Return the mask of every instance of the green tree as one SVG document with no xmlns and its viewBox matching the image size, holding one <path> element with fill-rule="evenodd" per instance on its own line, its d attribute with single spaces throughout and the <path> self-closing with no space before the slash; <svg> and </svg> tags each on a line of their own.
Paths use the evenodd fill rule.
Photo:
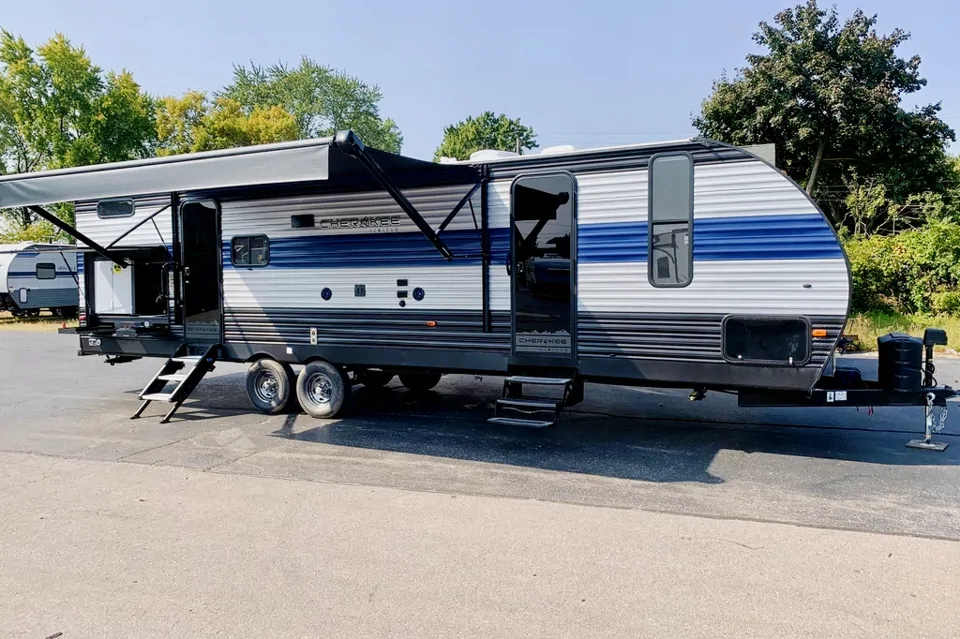
<svg viewBox="0 0 960 639">
<path fill-rule="evenodd" d="M 62 34 L 57 34 L 34 51 L 24 39 L 4 30 L 0 30 L 0 173 L 16 173 L 138 158 L 151 155 L 155 141 L 154 108 L 152 99 L 143 92 L 129 72 L 107 73 L 93 63 L 82 47 L 76 47 Z M 21 231 L 33 223 L 33 217 L 28 210 L 18 210 L 7 216 Z M 72 217 L 72 207 L 59 207 L 66 218 Z"/>
<path fill-rule="evenodd" d="M 510 151 L 537 148 L 536 135 L 532 128 L 521 123 L 520 119 L 510 119 L 505 114 L 496 115 L 491 111 L 487 111 L 476 117 L 467 117 L 464 121 L 445 127 L 443 141 L 434 154 L 435 161 L 443 157 L 451 157 L 466 161 L 472 152 L 484 149 L 492 149 Z"/>
<path fill-rule="evenodd" d="M 725 76 L 718 80 L 692 123 L 706 136 L 739 145 L 776 142 L 782 168 L 837 214 L 837 198 L 827 197 L 827 187 L 843 184 L 853 173 L 884 186 L 887 197 L 902 203 L 915 193 L 944 191 L 944 178 L 949 172 L 945 146 L 956 134 L 939 117 L 939 102 L 908 111 L 901 107 L 902 98 L 919 90 L 927 83 L 919 74 L 920 57 L 903 58 L 895 50 L 911 36 L 899 28 L 884 36 L 875 32 L 876 16 L 868 16 L 858 9 L 842 26 L 835 9 L 821 10 L 814 0 L 776 14 L 773 26 L 763 21 L 753 40 L 767 51 L 747 56 L 748 65 L 730 79 Z"/>
<path fill-rule="evenodd" d="M 222 90 L 220 96 L 235 100 L 246 112 L 280 106 L 294 117 L 300 138 L 331 136 L 339 130 L 353 129 L 367 145 L 398 154 L 402 145 L 402 135 L 394 120 L 381 118 L 379 108 L 383 96 L 379 88 L 350 75 L 319 64 L 305 56 L 295 68 L 282 64 L 265 67 L 254 64 L 235 67 L 233 82 Z"/>
<path fill-rule="evenodd" d="M 298 129 L 294 117 L 280 106 L 266 107 L 255 107 L 247 112 L 235 99 L 220 97 L 210 102 L 204 92 L 190 91 L 180 98 L 168 97 L 160 100 L 157 115 L 158 155 L 168 155 L 270 143 L 298 139 Z"/>
</svg>

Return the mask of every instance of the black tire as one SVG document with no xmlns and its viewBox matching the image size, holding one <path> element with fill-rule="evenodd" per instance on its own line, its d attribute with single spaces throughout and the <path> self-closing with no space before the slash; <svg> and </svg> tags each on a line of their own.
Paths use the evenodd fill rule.
<svg viewBox="0 0 960 639">
<path fill-rule="evenodd" d="M 294 394 L 294 375 L 290 366 L 270 359 L 260 359 L 250 364 L 247 374 L 246 383 L 246 391 L 251 402 L 258 411 L 267 414 L 275 414 L 283 412 L 288 406 Z"/>
<path fill-rule="evenodd" d="M 394 377 L 393 373 L 383 371 L 366 369 L 357 372 L 357 380 L 366 387 L 371 388 L 380 388 L 386 386 Z"/>
<path fill-rule="evenodd" d="M 412 391 L 419 392 L 424 392 L 433 389 L 440 381 L 442 377 L 442 373 L 428 372 L 407 372 L 398 374 L 400 382 L 407 388 Z"/>
<path fill-rule="evenodd" d="M 319 360 L 307 364 L 299 374 L 296 387 L 298 400 L 301 406 L 312 418 L 331 418 L 338 415 L 346 403 L 350 386 L 342 371 L 335 366 L 325 361 Z"/>
</svg>

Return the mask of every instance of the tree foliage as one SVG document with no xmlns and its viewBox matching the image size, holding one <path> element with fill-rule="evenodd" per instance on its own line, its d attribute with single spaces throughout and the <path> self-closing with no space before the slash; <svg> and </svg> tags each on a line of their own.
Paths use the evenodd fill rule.
<svg viewBox="0 0 960 639">
<path fill-rule="evenodd" d="M 924 191 L 942 192 L 949 167 L 944 148 L 956 136 L 939 117 L 940 103 L 931 104 L 907 111 L 901 105 L 902 98 L 919 90 L 927 83 L 919 74 L 920 57 L 898 57 L 896 49 L 911 37 L 899 28 L 884 36 L 875 32 L 876 18 L 858 10 L 842 25 L 835 9 L 821 10 L 814 0 L 776 14 L 773 25 L 763 22 L 753 40 L 767 51 L 747 56 L 748 65 L 732 79 L 725 76 L 716 82 L 694 123 L 703 135 L 739 145 L 776 142 L 781 167 L 836 214 L 844 200 L 834 192 L 856 174 L 860 179 L 883 185 L 886 196 L 899 204 Z"/>
<path fill-rule="evenodd" d="M 106 73 L 93 63 L 82 47 L 75 47 L 63 34 L 57 34 L 34 51 L 23 39 L 3 29 L 0 33 L 0 173 L 17 173 L 131 159 L 151 155 L 155 142 L 154 105 L 151 97 L 144 93 L 128 71 Z M 23 209 L 7 217 L 22 230 L 34 222 L 31 214 Z"/>
<path fill-rule="evenodd" d="M 395 122 L 380 117 L 380 103 L 383 97 L 380 89 L 346 73 L 331 68 L 304 57 L 296 67 L 279 64 L 267 67 L 256 65 L 234 67 L 234 81 L 220 92 L 220 97 L 234 100 L 246 114 L 251 114 L 257 109 L 266 110 L 279 106 L 294 117 L 299 138 L 330 136 L 341 130 L 353 129 L 366 145 L 398 154 L 402 145 L 402 136 Z"/>
<path fill-rule="evenodd" d="M 293 140 L 298 138 L 298 129 L 294 117 L 280 106 L 266 107 L 256 107 L 247 111 L 235 100 L 223 96 L 210 101 L 203 92 L 191 91 L 179 98 L 167 97 L 160 101 L 157 115 L 158 155 L 169 155 Z"/>
<path fill-rule="evenodd" d="M 521 123 L 520 119 L 512 119 L 503 114 L 496 115 L 491 111 L 487 111 L 476 117 L 467 117 L 464 121 L 445 127 L 443 141 L 434 154 L 434 160 L 444 157 L 451 157 L 466 161 L 472 152 L 484 149 L 492 149 L 510 151 L 536 148 L 536 134 L 532 128 Z"/>
</svg>

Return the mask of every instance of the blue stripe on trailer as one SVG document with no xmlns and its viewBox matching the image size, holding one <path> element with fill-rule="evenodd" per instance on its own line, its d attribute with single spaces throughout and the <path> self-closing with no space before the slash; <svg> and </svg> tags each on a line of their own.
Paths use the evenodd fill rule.
<svg viewBox="0 0 960 639">
<path fill-rule="evenodd" d="M 842 250 L 831 228 L 819 214 L 808 215 L 701 218 L 694 221 L 694 261 L 842 259 Z M 269 268 L 342 268 L 443 265 L 447 263 L 420 232 L 390 234 L 320 235 L 271 238 Z M 577 230 L 578 260 L 583 263 L 645 262 L 647 258 L 647 240 L 648 226 L 646 222 L 581 224 Z M 480 264 L 480 232 L 475 230 L 441 232 L 441 236 L 457 257 L 451 262 L 460 265 Z M 506 228 L 491 229 L 491 264 L 505 263 L 510 249 L 510 230 Z M 222 248 L 224 268 L 232 268 L 230 238 L 224 238 Z"/>
<path fill-rule="evenodd" d="M 694 220 L 693 247 L 695 261 L 790 260 L 815 259 L 842 259 L 843 252 L 831 228 L 819 214 L 808 215 L 702 218 Z M 578 226 L 578 258 L 581 263 L 642 262 L 647 261 L 648 226 L 646 222 L 591 224 Z"/>
</svg>

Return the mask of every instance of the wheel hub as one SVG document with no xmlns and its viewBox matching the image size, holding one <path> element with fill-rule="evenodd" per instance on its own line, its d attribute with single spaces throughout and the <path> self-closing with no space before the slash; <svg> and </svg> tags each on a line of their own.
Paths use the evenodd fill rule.
<svg viewBox="0 0 960 639">
<path fill-rule="evenodd" d="M 265 371 L 261 371 L 258 375 L 255 384 L 256 392 L 259 398 L 267 402 L 271 402 L 277 398 L 279 394 L 279 384 L 277 379 L 271 372 Z"/>
<path fill-rule="evenodd" d="M 333 393 L 333 385 L 330 379 L 326 375 L 317 373 L 311 377 L 307 386 L 309 397 L 314 403 L 321 404 L 330 403 Z"/>
</svg>

